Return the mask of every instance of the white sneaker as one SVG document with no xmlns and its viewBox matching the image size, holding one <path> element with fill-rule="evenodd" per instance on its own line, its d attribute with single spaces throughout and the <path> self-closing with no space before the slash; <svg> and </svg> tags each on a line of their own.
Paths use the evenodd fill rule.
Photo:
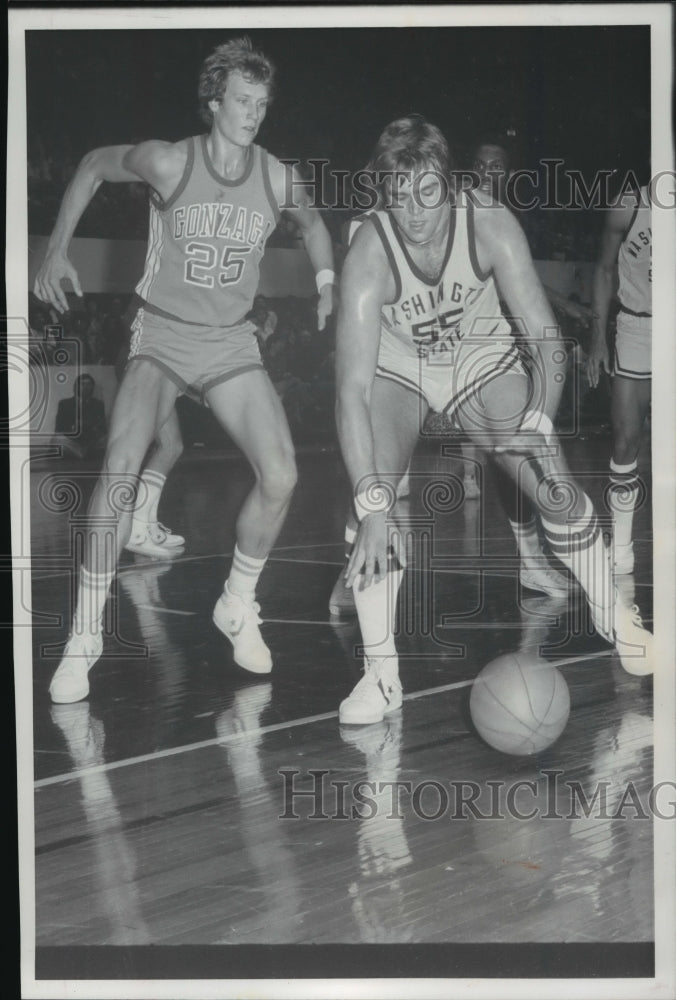
<svg viewBox="0 0 676 1000">
<path fill-rule="evenodd" d="M 616 587 L 612 630 L 604 629 L 601 622 L 594 616 L 594 607 L 590 604 L 592 619 L 597 630 L 607 641 L 614 645 L 624 669 L 627 673 L 638 676 L 653 674 L 653 635 L 644 627 L 638 606 L 625 604 Z"/>
<path fill-rule="evenodd" d="M 133 518 L 130 538 L 124 548 L 129 551 L 144 555 L 158 556 L 167 558 L 178 554 L 178 550 L 184 546 L 185 540 L 182 536 L 174 534 L 167 528 L 159 522 L 146 522 Z"/>
<path fill-rule="evenodd" d="M 519 581 L 522 588 L 547 594 L 551 596 L 560 596 L 567 595 L 570 590 L 570 585 L 567 577 L 546 563 L 544 559 L 539 566 L 531 560 L 522 559 L 519 568 Z"/>
<path fill-rule="evenodd" d="M 632 574 L 634 570 L 634 555 L 633 542 L 623 545 L 614 545 L 614 571 L 615 575 L 625 575 Z"/>
<path fill-rule="evenodd" d="M 102 636 L 98 635 L 71 636 L 66 644 L 61 662 L 51 681 L 49 689 L 51 700 L 58 704 L 66 704 L 80 701 L 89 695 L 88 673 L 102 654 L 103 643 Z"/>
<path fill-rule="evenodd" d="M 377 723 L 383 721 L 385 715 L 400 708 L 402 704 L 402 689 L 398 675 L 398 662 L 396 657 L 365 657 L 364 674 L 351 693 L 339 706 L 339 720 L 341 724 L 361 725 Z"/>
<path fill-rule="evenodd" d="M 463 479 L 463 487 L 466 500 L 472 500 L 480 498 L 480 489 L 476 477 L 468 476 Z"/>
<path fill-rule="evenodd" d="M 273 667 L 270 651 L 264 642 L 258 627 L 262 622 L 259 616 L 260 606 L 254 601 L 250 602 L 231 592 L 226 582 L 224 593 L 216 604 L 213 614 L 213 622 L 232 643 L 235 662 L 244 669 L 254 673 L 269 673 Z"/>
</svg>

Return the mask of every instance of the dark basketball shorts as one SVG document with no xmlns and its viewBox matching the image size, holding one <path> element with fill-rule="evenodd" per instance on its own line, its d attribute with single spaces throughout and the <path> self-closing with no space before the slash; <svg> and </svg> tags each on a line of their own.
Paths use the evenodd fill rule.
<svg viewBox="0 0 676 1000">
<path fill-rule="evenodd" d="M 143 359 L 153 362 L 182 392 L 202 401 L 210 389 L 245 372 L 264 369 L 253 323 L 247 321 L 223 328 L 186 323 L 157 315 L 142 307 L 137 312 L 131 326 L 132 334 L 127 364 Z"/>
<path fill-rule="evenodd" d="M 617 317 L 617 330 L 616 334 L 613 364 L 613 374 L 637 380 L 651 379 L 652 374 L 651 365 L 651 345 L 652 317 L 641 317 L 620 311 Z"/>
</svg>

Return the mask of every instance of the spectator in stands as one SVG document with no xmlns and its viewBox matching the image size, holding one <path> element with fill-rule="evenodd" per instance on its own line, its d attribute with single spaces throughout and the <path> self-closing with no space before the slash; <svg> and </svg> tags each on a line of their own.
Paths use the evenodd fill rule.
<svg viewBox="0 0 676 1000">
<path fill-rule="evenodd" d="M 58 406 L 55 428 L 56 435 L 53 442 L 61 447 L 64 453 L 82 459 L 88 459 L 103 451 L 106 443 L 107 427 L 103 403 L 94 397 L 96 383 L 91 375 L 84 373 L 77 377 L 74 384 L 73 396 L 61 400 Z"/>
<path fill-rule="evenodd" d="M 290 373 L 300 380 L 307 382 L 316 374 L 321 362 L 312 331 L 303 325 L 291 328 L 287 338 L 286 360 Z"/>
<path fill-rule="evenodd" d="M 276 331 L 278 323 L 278 315 L 272 310 L 267 310 L 259 335 L 259 342 L 262 347 Z"/>
</svg>

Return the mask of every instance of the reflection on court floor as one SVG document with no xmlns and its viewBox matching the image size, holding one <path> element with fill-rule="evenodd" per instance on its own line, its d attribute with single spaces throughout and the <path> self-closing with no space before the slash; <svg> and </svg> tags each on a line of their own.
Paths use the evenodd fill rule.
<svg viewBox="0 0 676 1000">
<path fill-rule="evenodd" d="M 168 563 L 125 554 L 116 585 L 104 657 L 91 673 L 91 698 L 73 705 L 50 706 L 47 689 L 70 616 L 72 554 L 82 506 L 46 509 L 39 496 L 45 476 L 69 476 L 58 464 L 32 472 L 36 873 L 37 943 L 40 950 L 86 946 L 562 943 L 653 941 L 653 917 L 652 796 L 652 682 L 625 674 L 611 648 L 591 630 L 577 592 L 562 600 L 520 590 L 511 534 L 486 475 L 480 498 L 430 509 L 422 501 L 421 483 L 461 475 L 461 466 L 426 445 L 415 458 L 408 522 L 411 560 L 402 596 L 398 642 L 405 695 L 403 710 L 370 727 L 339 727 L 336 709 L 360 673 L 356 620 L 331 618 L 327 602 L 342 562 L 344 479 L 339 457 L 330 451 L 300 456 L 300 482 L 287 522 L 262 578 L 259 599 L 275 667 L 263 681 L 241 672 L 210 616 L 232 556 L 234 514 L 248 488 L 249 474 L 237 458 L 184 459 L 166 490 L 163 519 L 187 538 L 185 554 Z M 533 650 L 557 666 L 570 692 L 570 716 L 559 739 L 536 756 L 503 755 L 479 738 L 468 711 L 472 682 L 498 654 Z M 636 513 L 636 574 L 626 582 L 650 625 L 652 593 L 650 511 Z M 591 466 L 590 447 L 605 453 L 604 440 L 571 451 L 571 464 L 583 479 Z M 599 501 L 603 478 L 589 472 L 585 487 Z M 71 471 L 85 498 L 91 482 L 84 468 Z"/>
</svg>

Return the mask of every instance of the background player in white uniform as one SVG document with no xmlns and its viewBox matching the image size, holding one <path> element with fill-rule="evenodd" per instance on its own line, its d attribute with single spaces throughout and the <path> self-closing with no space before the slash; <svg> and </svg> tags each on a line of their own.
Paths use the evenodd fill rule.
<svg viewBox="0 0 676 1000">
<path fill-rule="evenodd" d="M 235 552 L 230 574 L 214 612 L 214 622 L 233 644 L 235 662 L 254 673 L 269 673 L 273 661 L 260 633 L 255 586 L 282 524 L 296 483 L 295 453 L 282 405 L 263 368 L 252 323 L 243 322 L 255 295 L 260 256 L 281 206 L 296 192 L 292 214 L 318 278 L 320 327 L 332 309 L 333 256 L 330 236 L 319 214 L 300 191 L 300 178 L 253 143 L 268 108 L 274 70 L 266 56 L 253 50 L 248 39 L 238 39 L 218 47 L 202 66 L 199 93 L 203 115 L 210 123 L 209 134 L 173 143 L 158 141 L 99 149 L 85 156 L 65 194 L 45 262 L 36 280 L 35 293 L 50 302 L 58 295 L 62 278 L 73 274 L 65 253 L 81 214 L 102 181 L 122 182 L 145 181 L 151 188 L 151 222 L 146 269 L 138 289 L 146 304 L 136 315 L 131 358 L 114 404 L 103 471 L 91 499 L 89 530 L 71 636 L 49 690 L 55 702 L 72 702 L 88 696 L 88 672 L 102 653 L 102 616 L 119 554 L 129 535 L 130 515 L 114 502 L 120 491 L 136 485 L 139 469 L 149 446 L 172 411 L 179 392 L 198 387 L 219 422 L 249 459 L 256 481 L 237 518 Z M 118 522 L 113 553 L 100 522 Z"/>
<path fill-rule="evenodd" d="M 623 606 L 614 588 L 609 558 L 591 501 L 571 480 L 550 423 L 559 405 L 566 366 L 558 331 L 533 265 L 525 238 L 514 217 L 502 206 L 451 191 L 449 152 L 440 131 L 416 115 L 391 123 L 380 137 L 370 163 L 384 204 L 359 228 L 345 262 L 341 284 L 341 305 L 337 333 L 337 419 L 340 441 L 354 493 L 359 529 L 348 565 L 346 583 L 353 586 L 366 655 L 364 676 L 340 707 L 340 721 L 349 724 L 374 723 L 401 705 L 402 694 L 393 629 L 402 570 L 396 556 L 396 538 L 387 522 L 398 480 L 408 464 L 429 407 L 449 414 L 477 446 L 494 450 L 496 460 L 536 503 L 551 550 L 575 575 L 588 598 L 593 621 L 598 631 L 617 646 L 624 668 L 633 673 L 651 672 L 650 638 L 635 611 Z M 522 330 L 534 359 L 531 374 L 526 376 L 509 325 L 499 309 L 496 280 L 513 315 L 522 317 Z"/>
<path fill-rule="evenodd" d="M 638 473 L 638 456 L 643 429 L 651 398 L 652 287 L 651 282 L 652 246 L 650 201 L 647 187 L 641 187 L 639 191 L 624 194 L 608 212 L 593 280 L 593 304 L 596 315 L 592 345 L 588 360 L 588 378 L 593 387 L 598 385 L 601 366 L 611 375 L 611 418 L 613 438 L 608 497 L 613 517 L 615 573 L 631 574 L 635 566 L 632 536 L 633 515 L 641 488 Z M 617 294 L 619 304 L 613 362 L 611 366 L 607 338 L 608 315 L 616 281 L 616 272 L 619 283 Z"/>
<path fill-rule="evenodd" d="M 494 471 L 496 487 L 514 535 L 521 562 L 520 577 L 522 586 L 556 596 L 568 593 L 568 586 L 565 577 L 548 564 L 536 523 L 536 511 L 526 496 L 515 488 L 509 477 L 495 467 Z M 507 184 L 514 171 L 515 154 L 513 134 L 496 133 L 483 135 L 472 152 L 472 170 L 478 176 L 478 189 L 508 207 Z M 543 288 L 551 305 L 559 313 L 578 323 L 590 325 L 593 317 L 592 310 L 570 300 L 555 289 L 543 283 Z M 469 445 L 463 445 L 463 452 L 466 458 L 476 459 L 476 449 Z"/>
</svg>

